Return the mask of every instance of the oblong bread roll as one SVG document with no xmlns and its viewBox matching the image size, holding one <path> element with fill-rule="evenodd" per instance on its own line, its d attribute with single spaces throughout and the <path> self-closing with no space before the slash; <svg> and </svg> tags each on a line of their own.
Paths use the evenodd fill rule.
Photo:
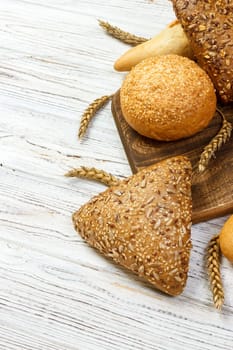
<svg viewBox="0 0 233 350">
<path fill-rule="evenodd" d="M 182 28 L 179 21 L 173 21 L 162 31 L 151 39 L 129 50 L 115 62 L 114 67 L 117 71 L 129 71 L 133 67 L 144 59 L 149 57 L 153 57 L 158 55 L 175 54 L 192 58 L 193 56 L 191 48 L 188 41 L 187 37 Z"/>
</svg>

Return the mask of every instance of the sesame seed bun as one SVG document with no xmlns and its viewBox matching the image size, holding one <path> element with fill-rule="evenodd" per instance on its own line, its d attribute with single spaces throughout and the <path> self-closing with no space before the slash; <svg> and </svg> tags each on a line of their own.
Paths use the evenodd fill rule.
<svg viewBox="0 0 233 350">
<path fill-rule="evenodd" d="M 73 220 L 75 228 L 89 245 L 97 249 L 106 256 L 113 259 L 117 263 L 137 274 L 155 287 L 171 295 L 179 295 L 183 290 L 186 283 L 189 266 L 189 259 L 191 247 L 191 236 L 190 238 L 192 205 L 191 198 L 191 177 L 192 169 L 190 161 L 184 157 L 174 157 L 145 168 L 127 179 L 101 193 L 79 209 L 73 216 Z"/>
<path fill-rule="evenodd" d="M 175 55 L 166 55 L 145 59 L 132 69 L 123 83 L 120 94 L 121 107 L 124 116 L 129 125 L 140 134 L 154 139 L 166 141 L 176 140 L 188 137 L 200 131 L 207 126 L 215 114 L 216 106 L 216 97 L 213 85 L 207 74 L 194 62 L 187 58 Z"/>
<path fill-rule="evenodd" d="M 223 254 L 227 259 L 233 263 L 233 214 L 226 222 L 223 227 L 220 233 L 219 241 L 220 243 L 220 247 Z"/>
</svg>

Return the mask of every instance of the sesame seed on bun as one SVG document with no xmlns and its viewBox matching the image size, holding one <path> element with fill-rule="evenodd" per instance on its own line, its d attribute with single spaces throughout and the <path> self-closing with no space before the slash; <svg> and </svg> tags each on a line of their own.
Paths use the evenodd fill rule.
<svg viewBox="0 0 233 350">
<path fill-rule="evenodd" d="M 125 118 L 129 125 L 140 134 L 147 137 L 159 140 L 170 141 L 188 137 L 200 131 L 207 126 L 215 114 L 216 106 L 216 96 L 213 84 L 207 74 L 193 61 L 187 58 L 176 55 L 166 55 L 145 59 L 133 68 L 124 81 L 121 88 L 120 97 L 122 111 Z"/>
</svg>

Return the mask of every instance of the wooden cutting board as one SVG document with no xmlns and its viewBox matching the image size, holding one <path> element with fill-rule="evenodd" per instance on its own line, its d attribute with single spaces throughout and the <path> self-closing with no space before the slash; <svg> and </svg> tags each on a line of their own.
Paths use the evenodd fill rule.
<svg viewBox="0 0 233 350">
<path fill-rule="evenodd" d="M 216 134 L 221 126 L 221 118 L 217 113 L 210 125 L 206 129 L 194 136 L 183 140 L 172 142 L 162 142 L 149 139 L 140 135 L 131 128 L 126 122 L 122 114 L 120 103 L 120 96 L 119 91 L 114 96 L 112 102 L 112 112 L 133 173 L 135 173 L 142 168 L 166 158 L 178 155 L 186 155 L 190 160 L 195 170 L 200 156 L 203 149 Z M 193 222 L 195 223 L 233 213 L 233 136 L 231 139 L 217 154 L 217 158 L 211 161 L 207 170 L 203 173 L 194 177 L 192 190 L 193 200 Z M 233 122 L 233 105 L 221 107 L 221 109 L 229 121 Z"/>
</svg>

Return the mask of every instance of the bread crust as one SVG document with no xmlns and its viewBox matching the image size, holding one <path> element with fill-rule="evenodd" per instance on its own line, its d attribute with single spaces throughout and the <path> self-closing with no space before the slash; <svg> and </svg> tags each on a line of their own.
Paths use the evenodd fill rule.
<svg viewBox="0 0 233 350">
<path fill-rule="evenodd" d="M 130 49 L 125 53 L 115 62 L 114 67 L 117 71 L 130 71 L 135 65 L 139 63 L 144 59 L 151 57 L 170 54 L 174 54 L 191 58 L 192 60 L 193 55 L 189 41 L 181 25 L 177 19 L 171 23 L 163 30 L 158 34 L 151 39 L 145 42 Z"/>
<path fill-rule="evenodd" d="M 233 102 L 233 0 L 185 0 L 172 0 L 174 9 L 178 19 L 179 19 L 190 42 L 194 54 L 200 66 L 207 72 L 214 84 L 220 99 L 225 103 Z"/>
<path fill-rule="evenodd" d="M 220 233 L 219 241 L 220 243 L 220 247 L 223 254 L 227 259 L 233 263 L 233 214 L 226 222 L 223 227 Z"/>
<path fill-rule="evenodd" d="M 186 283 L 189 266 L 189 260 L 191 245 L 191 236 L 190 238 L 192 205 L 191 198 L 191 178 L 192 168 L 189 160 L 184 157 L 174 157 L 146 168 L 95 197 L 76 212 L 73 216 L 74 225 L 76 229 L 89 245 L 97 249 L 106 256 L 135 273 L 155 287 L 171 295 L 179 295 L 183 290 Z"/>
<path fill-rule="evenodd" d="M 207 74 L 194 62 L 187 58 L 176 55 L 166 55 L 157 57 L 147 58 L 134 67 L 123 82 L 120 94 L 121 107 L 124 116 L 129 125 L 140 134 L 147 137 L 159 140 L 168 141 L 176 140 L 190 136 L 200 131 L 207 126 L 214 115 L 216 108 L 216 97 L 213 85 Z"/>
</svg>

